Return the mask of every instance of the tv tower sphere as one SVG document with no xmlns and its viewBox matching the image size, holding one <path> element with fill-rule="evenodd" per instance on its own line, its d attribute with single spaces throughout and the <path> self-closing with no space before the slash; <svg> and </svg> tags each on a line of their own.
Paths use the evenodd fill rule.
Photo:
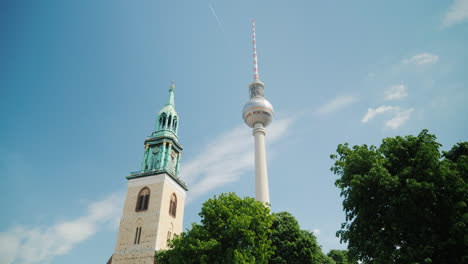
<svg viewBox="0 0 468 264">
<path fill-rule="evenodd" d="M 269 125 L 272 121 L 274 113 L 273 107 L 269 101 L 263 97 L 264 84 L 260 80 L 255 80 L 250 86 L 251 96 L 250 100 L 246 102 L 243 108 L 243 118 L 245 122 L 249 127 L 253 128 L 256 123 L 261 123 L 265 127 Z"/>
</svg>

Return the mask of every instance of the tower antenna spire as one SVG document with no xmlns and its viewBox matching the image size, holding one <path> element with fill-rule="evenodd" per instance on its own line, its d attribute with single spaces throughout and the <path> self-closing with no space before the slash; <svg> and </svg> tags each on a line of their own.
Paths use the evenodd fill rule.
<svg viewBox="0 0 468 264">
<path fill-rule="evenodd" d="M 257 80 L 259 80 L 258 65 L 257 60 L 256 41 L 256 32 L 255 25 L 255 21 L 253 18 L 252 23 L 252 28 L 253 36 L 252 34 L 253 40 L 253 55 L 254 61 L 253 59 L 254 67 L 254 81 Z"/>
</svg>

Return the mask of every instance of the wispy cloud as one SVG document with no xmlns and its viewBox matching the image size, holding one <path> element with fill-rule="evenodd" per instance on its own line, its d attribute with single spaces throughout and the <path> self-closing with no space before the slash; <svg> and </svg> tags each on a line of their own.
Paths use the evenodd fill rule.
<svg viewBox="0 0 468 264">
<path fill-rule="evenodd" d="M 45 263 L 57 256 L 63 255 L 67 253 L 78 244 L 94 235 L 101 227 L 108 226 L 117 226 L 118 220 L 121 214 L 122 198 L 124 195 L 115 193 L 102 200 L 89 204 L 86 214 L 78 218 L 66 221 L 60 222 L 48 227 L 32 227 L 16 226 L 4 232 L 0 232 L 0 263 L 11 264 L 26 264 Z"/>
<path fill-rule="evenodd" d="M 438 62 L 439 58 L 439 56 L 433 54 L 427 53 L 420 53 L 422 54 L 418 54 L 410 58 L 407 58 L 402 61 L 404 65 L 405 64 L 410 64 L 421 65 L 434 64 Z"/>
<path fill-rule="evenodd" d="M 442 21 L 442 27 L 447 27 L 458 24 L 464 22 L 468 20 L 468 0 L 455 0 L 449 8 Z"/>
<path fill-rule="evenodd" d="M 402 109 L 398 106 L 388 106 L 382 105 L 377 108 L 373 109 L 374 108 L 369 108 L 367 112 L 364 116 L 361 121 L 363 124 L 368 122 L 377 116 L 387 113 L 392 113 L 392 118 L 385 122 L 385 127 L 392 129 L 396 129 L 403 125 L 407 121 L 409 120 L 411 114 L 414 110 L 413 108 L 407 109 Z"/>
<path fill-rule="evenodd" d="M 318 114 L 328 114 L 337 111 L 350 105 L 357 101 L 357 98 L 353 96 L 339 96 L 334 98 L 320 107 L 317 111 Z"/>
<path fill-rule="evenodd" d="M 229 183 L 237 181 L 242 174 L 254 168 L 254 150 L 252 133 L 250 129 L 242 125 L 218 136 L 210 144 L 210 146 L 199 152 L 197 156 L 182 165 L 181 172 L 181 178 L 186 181 L 191 188 L 189 199 L 191 200 L 212 190 Z M 293 119 L 283 119 L 281 120 L 275 120 L 267 129 L 267 135 L 266 140 L 269 144 L 273 143 L 286 134 L 288 128 L 293 123 Z"/>
<path fill-rule="evenodd" d="M 394 117 L 389 120 L 385 122 L 385 126 L 392 129 L 397 129 L 407 121 L 409 120 L 411 114 L 414 110 L 415 109 L 411 108 L 410 109 L 398 111 L 396 112 Z"/>
<path fill-rule="evenodd" d="M 213 7 L 211 3 L 208 3 L 208 5 L 214 17 L 215 18 L 220 29 L 224 34 L 224 31 L 225 33 L 224 28 L 222 24 Z"/>
<path fill-rule="evenodd" d="M 387 112 L 398 110 L 398 107 L 381 105 L 380 107 L 374 109 L 369 107 L 367 112 L 361 121 L 361 122 L 366 123 L 375 117 L 379 115 L 383 114 Z"/>
<path fill-rule="evenodd" d="M 398 84 L 400 85 L 395 85 L 390 87 L 384 92 L 385 100 L 398 100 L 403 98 L 407 96 L 408 95 L 407 88 L 404 84 Z"/>
</svg>

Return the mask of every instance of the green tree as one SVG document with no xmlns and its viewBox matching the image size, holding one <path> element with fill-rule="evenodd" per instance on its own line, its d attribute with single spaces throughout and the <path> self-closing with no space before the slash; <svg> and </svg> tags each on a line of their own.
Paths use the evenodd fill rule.
<svg viewBox="0 0 468 264">
<path fill-rule="evenodd" d="M 332 249 L 334 250 L 330 250 L 330 252 L 326 255 L 329 257 L 337 264 L 357 264 L 358 262 L 351 257 L 348 250 L 340 250 Z"/>
<path fill-rule="evenodd" d="M 379 147 L 363 145 L 350 148 L 348 144 L 338 145 L 337 155 L 331 155 L 336 161 L 331 170 L 340 177 L 335 183 L 341 190 L 341 194 L 344 198 L 343 205 L 346 216 L 346 221 L 337 233 L 341 240 L 347 242 L 350 254 L 366 263 L 468 263 L 468 213 L 467 209 L 468 199 L 468 142 L 456 144 L 450 151 L 442 153 L 439 150 L 440 144 L 436 142 L 436 137 L 424 130 L 416 137 L 412 136 L 389 138 L 385 138 Z"/>
<path fill-rule="evenodd" d="M 273 249 L 270 238 L 271 228 L 273 218 L 268 207 L 264 206 L 261 202 L 256 201 L 252 198 L 240 198 L 232 193 L 227 193 L 216 197 L 205 202 L 199 215 L 201 216 L 201 224 L 193 224 L 191 229 L 174 238 L 170 244 L 172 249 L 165 251 L 161 251 L 156 254 L 156 260 L 158 264 L 177 264 L 204 263 L 208 264 L 235 263 L 262 263 L 266 264 L 273 253 Z"/>
<path fill-rule="evenodd" d="M 273 214 L 274 219 L 273 221 L 271 238 L 273 245 L 275 248 L 275 252 L 269 263 L 272 264 L 301 264 L 330 263 L 329 258 L 323 254 L 320 246 L 319 246 L 313 233 L 305 230 L 301 230 L 297 220 L 289 212 L 281 212 Z"/>
</svg>

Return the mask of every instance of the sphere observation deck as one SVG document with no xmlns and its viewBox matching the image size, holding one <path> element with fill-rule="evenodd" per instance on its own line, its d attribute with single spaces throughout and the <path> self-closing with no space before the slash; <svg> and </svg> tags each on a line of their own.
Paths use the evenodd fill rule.
<svg viewBox="0 0 468 264">
<path fill-rule="evenodd" d="M 256 123 L 261 123 L 265 127 L 269 125 L 272 121 L 274 114 L 273 107 L 269 101 L 263 97 L 259 96 L 254 96 L 243 106 L 243 119 L 249 127 L 253 128 Z"/>
</svg>

